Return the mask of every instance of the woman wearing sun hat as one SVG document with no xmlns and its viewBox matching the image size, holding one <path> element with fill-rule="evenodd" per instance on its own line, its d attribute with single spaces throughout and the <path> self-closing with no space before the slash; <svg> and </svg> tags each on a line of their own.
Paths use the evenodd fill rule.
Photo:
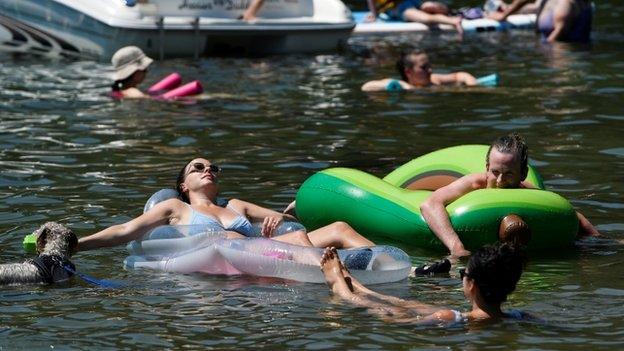
<svg viewBox="0 0 624 351">
<path fill-rule="evenodd" d="M 128 46 L 120 49 L 113 55 L 111 61 L 115 71 L 113 76 L 114 82 L 112 86 L 112 94 L 114 98 L 146 98 L 148 96 L 136 88 L 145 78 L 148 68 L 153 61 L 152 59 L 145 55 L 141 49 L 135 46 Z"/>
</svg>

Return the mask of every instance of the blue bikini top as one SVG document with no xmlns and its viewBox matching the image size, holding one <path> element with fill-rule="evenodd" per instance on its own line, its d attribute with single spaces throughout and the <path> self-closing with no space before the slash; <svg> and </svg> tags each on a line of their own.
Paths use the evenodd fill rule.
<svg viewBox="0 0 624 351">
<path fill-rule="evenodd" d="M 226 227 L 217 219 L 213 217 L 199 212 L 195 210 L 189 205 L 187 204 L 192 212 L 191 219 L 189 225 L 207 225 L 229 231 L 234 231 L 245 236 L 250 237 L 254 236 L 253 228 L 251 222 L 244 216 L 232 209 L 227 206 L 226 207 L 238 214 L 232 222 Z"/>
</svg>

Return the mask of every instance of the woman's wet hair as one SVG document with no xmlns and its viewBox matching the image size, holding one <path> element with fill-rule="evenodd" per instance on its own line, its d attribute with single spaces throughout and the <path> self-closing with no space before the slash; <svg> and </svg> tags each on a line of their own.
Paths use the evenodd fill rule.
<svg viewBox="0 0 624 351">
<path fill-rule="evenodd" d="M 513 154 L 521 160 L 521 168 L 524 172 L 528 167 L 528 148 L 525 141 L 518 133 L 512 133 L 501 137 L 495 140 L 490 146 L 487 153 L 486 158 L 486 165 L 489 166 L 489 159 L 490 153 L 493 148 L 502 153 Z"/>
<path fill-rule="evenodd" d="M 467 273 L 470 279 L 474 281 L 478 287 L 481 295 L 487 303 L 495 304 L 499 304 L 506 301 L 508 295 L 514 291 L 522 273 L 527 258 L 521 248 L 507 243 L 500 243 L 493 245 L 487 245 L 476 251 L 471 257 L 467 265 Z"/>
<path fill-rule="evenodd" d="M 396 63 L 396 68 L 401 77 L 402 80 L 408 82 L 408 78 L 404 71 L 408 68 L 412 68 L 415 63 L 413 59 L 414 57 L 423 54 L 427 54 L 421 50 L 413 50 L 408 52 L 402 52 L 399 58 Z"/>
<path fill-rule="evenodd" d="M 186 173 L 187 166 L 195 159 L 192 159 L 187 162 L 184 165 L 181 169 L 178 175 L 176 182 L 176 186 L 175 188 L 179 194 L 181 200 L 185 202 L 190 204 L 190 200 L 186 194 L 182 191 L 182 185 L 184 182 L 187 174 Z"/>
</svg>

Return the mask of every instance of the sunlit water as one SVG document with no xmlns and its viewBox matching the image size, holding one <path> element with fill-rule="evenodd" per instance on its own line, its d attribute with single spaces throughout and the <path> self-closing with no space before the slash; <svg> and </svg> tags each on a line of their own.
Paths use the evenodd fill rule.
<svg viewBox="0 0 624 351">
<path fill-rule="evenodd" d="M 595 42 L 590 48 L 544 45 L 530 32 L 478 35 L 459 40 L 453 35 L 398 35 L 372 38 L 352 38 L 348 51 L 332 55 L 254 58 L 213 58 L 157 62 L 149 74 L 147 85 L 173 70 L 204 83 L 206 95 L 197 103 L 115 102 L 107 98 L 110 68 L 103 63 L 55 61 L 0 55 L 0 84 L 0 261 L 20 261 L 30 256 L 21 249 L 21 238 L 47 220 L 63 221 L 83 236 L 139 215 L 146 198 L 160 188 L 172 186 L 179 168 L 193 156 L 204 155 L 223 167 L 221 186 L 223 196 L 242 198 L 279 210 L 292 200 L 300 184 L 315 171 L 333 166 L 354 167 L 382 176 L 416 156 L 446 146 L 468 143 L 486 143 L 503 132 L 520 131 L 529 142 L 532 160 L 551 189 L 565 196 L 607 235 L 623 240 L 624 146 L 622 142 L 624 57 L 620 18 L 623 6 L 604 5 L 596 18 Z M 524 276 L 508 304 L 544 318 L 544 323 L 507 323 L 427 328 L 387 324 L 361 310 L 332 300 L 326 286 L 249 278 L 167 274 L 150 271 L 126 271 L 121 268 L 126 249 L 119 248 L 80 253 L 73 258 L 79 270 L 98 277 L 123 281 L 128 287 L 116 291 L 94 287 L 78 279 L 55 287 L 3 287 L 0 293 L 0 348 L 123 349 L 149 348 L 396 349 L 503 349 L 621 349 L 624 344 L 624 286 L 620 265 L 624 260 L 622 247 L 609 242 L 583 243 L 573 250 L 532 256 Z M 436 71 L 466 70 L 478 76 L 498 72 L 503 79 L 500 88 L 434 89 L 413 93 L 365 95 L 358 90 L 364 81 L 395 75 L 392 66 L 398 51 L 417 46 L 428 50 Z M 455 269 L 448 277 L 418 278 L 374 287 L 383 292 L 461 309 L 467 308 Z M 440 257 L 445 253 L 405 247 L 415 265 Z"/>
</svg>

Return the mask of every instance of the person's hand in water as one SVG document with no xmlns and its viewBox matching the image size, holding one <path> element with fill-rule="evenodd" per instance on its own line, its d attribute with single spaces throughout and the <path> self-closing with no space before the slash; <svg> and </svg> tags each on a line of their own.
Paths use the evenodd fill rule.
<svg viewBox="0 0 624 351">
<path fill-rule="evenodd" d="M 268 217 L 265 217 L 265 218 L 262 225 L 261 234 L 265 237 L 269 238 L 273 236 L 275 229 L 279 226 L 283 219 L 282 217 L 272 216 Z"/>
</svg>

